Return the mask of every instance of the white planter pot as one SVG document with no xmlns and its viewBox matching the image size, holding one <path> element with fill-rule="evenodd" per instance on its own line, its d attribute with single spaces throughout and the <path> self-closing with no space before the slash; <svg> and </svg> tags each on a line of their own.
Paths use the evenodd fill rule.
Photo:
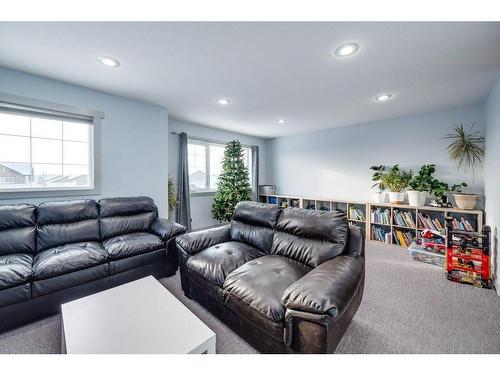
<svg viewBox="0 0 500 375">
<path fill-rule="evenodd" d="M 389 192 L 389 200 L 391 204 L 403 204 L 405 199 L 405 193 L 404 191 L 402 192 Z"/>
<path fill-rule="evenodd" d="M 421 191 L 412 190 L 408 190 L 407 193 L 408 193 L 408 197 L 409 205 L 412 206 L 425 206 L 429 193 L 426 191 L 421 192 Z"/>
<path fill-rule="evenodd" d="M 385 202 L 386 194 L 385 192 L 373 192 L 373 203 L 375 203 L 380 204 Z"/>
<path fill-rule="evenodd" d="M 473 194 L 460 194 L 457 193 L 453 194 L 455 201 L 457 207 L 461 209 L 467 210 L 471 210 L 475 208 L 480 197 L 479 195 Z"/>
</svg>

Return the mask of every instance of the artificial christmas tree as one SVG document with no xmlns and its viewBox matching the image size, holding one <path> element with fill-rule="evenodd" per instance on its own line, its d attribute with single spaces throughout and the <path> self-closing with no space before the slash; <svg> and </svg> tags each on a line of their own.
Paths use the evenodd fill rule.
<svg viewBox="0 0 500 375">
<path fill-rule="evenodd" d="M 252 193 L 249 181 L 249 174 L 248 169 L 244 164 L 242 147 L 239 141 L 231 141 L 225 146 L 224 157 L 222 164 L 222 172 L 219 177 L 217 185 L 217 191 L 214 197 L 214 203 L 212 207 L 212 211 L 213 217 L 221 222 L 227 222 L 231 220 L 236 204 L 241 201 L 252 199 Z"/>
</svg>

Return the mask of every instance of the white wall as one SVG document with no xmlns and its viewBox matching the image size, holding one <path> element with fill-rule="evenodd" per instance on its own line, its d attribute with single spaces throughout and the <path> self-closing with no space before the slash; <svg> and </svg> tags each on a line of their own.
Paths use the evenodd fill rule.
<svg viewBox="0 0 500 375">
<path fill-rule="evenodd" d="M 188 136 L 196 137 L 225 142 L 235 140 L 239 140 L 242 144 L 259 146 L 259 184 L 263 184 L 267 183 L 267 165 L 266 144 L 264 139 L 240 134 L 180 121 L 172 119 L 169 120 L 169 131 L 177 133 L 186 132 Z M 197 229 L 218 225 L 218 221 L 212 218 L 211 210 L 213 202 L 213 195 L 208 195 L 204 196 L 191 196 L 191 206 L 192 228 Z M 169 134 L 169 175 L 173 177 L 177 180 L 178 160 L 178 135 L 174 134 Z"/>
<path fill-rule="evenodd" d="M 493 237 L 493 265 L 495 266 L 496 286 L 497 293 L 500 295 L 500 281 L 498 277 L 498 270 L 500 270 L 500 258 L 498 255 L 498 246 L 500 226 L 500 179 L 498 174 L 500 163 L 500 76 L 496 82 L 486 102 L 486 148 L 484 177 L 485 175 L 486 216 L 487 224 L 491 226 Z"/>
<path fill-rule="evenodd" d="M 469 182 L 468 177 L 457 171 L 446 152 L 448 141 L 441 138 L 450 132 L 456 124 L 462 123 L 467 126 L 478 120 L 480 128 L 484 127 L 484 105 L 474 105 L 467 107 L 438 112 L 380 121 L 267 140 L 270 183 L 276 184 L 278 192 L 284 194 L 296 194 L 304 196 L 332 198 L 342 200 L 350 200 L 367 201 L 371 200 L 372 172 L 368 169 L 373 165 L 390 165 L 399 163 L 401 167 L 416 170 L 423 164 L 433 163 L 437 165 L 437 177 L 452 183 L 463 181 Z M 484 189 L 482 174 L 478 174 L 473 191 L 482 194 Z M 396 101 L 386 105 L 397 105 Z"/>
<path fill-rule="evenodd" d="M 105 118 L 102 122 L 100 134 L 101 152 L 100 163 L 101 171 L 100 194 L 89 198 L 145 195 L 150 196 L 156 201 L 161 215 L 165 215 L 167 210 L 168 146 L 168 114 L 165 108 L 140 102 L 61 82 L 0 67 L 0 92 L 37 99 L 78 107 L 98 110 L 105 112 Z M 79 197 L 23 199 L 2 199 L 0 193 L 0 204 L 27 202 L 37 203 L 45 201 L 61 199 L 75 199 Z"/>
</svg>

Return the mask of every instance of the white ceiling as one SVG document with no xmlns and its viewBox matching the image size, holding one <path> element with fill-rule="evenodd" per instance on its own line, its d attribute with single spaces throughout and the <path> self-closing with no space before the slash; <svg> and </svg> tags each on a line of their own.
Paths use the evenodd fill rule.
<svg viewBox="0 0 500 375">
<path fill-rule="evenodd" d="M 500 23 L 187 23 L 162 23 L 0 23 L 0 65 L 164 106 L 174 118 L 257 136 L 270 137 L 353 124 L 437 110 L 480 102 L 484 100 L 500 70 Z M 333 58 L 333 51 L 339 44 L 351 41 L 359 42 L 362 48 L 356 55 L 343 59 Z M 106 68 L 95 59 L 99 54 L 116 57 L 123 64 L 117 69 Z M 385 103 L 374 103 L 371 98 L 383 92 L 394 93 L 394 99 Z M 233 102 L 225 108 L 215 104 L 216 97 L 229 97 Z M 277 118 L 289 119 L 286 125 L 275 124 Z"/>
</svg>

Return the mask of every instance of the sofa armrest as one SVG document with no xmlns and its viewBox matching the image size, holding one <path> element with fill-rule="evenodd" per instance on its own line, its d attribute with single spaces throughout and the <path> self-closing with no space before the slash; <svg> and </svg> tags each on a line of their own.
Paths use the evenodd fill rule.
<svg viewBox="0 0 500 375">
<path fill-rule="evenodd" d="M 172 238 L 181 234 L 185 233 L 186 229 L 185 227 L 179 224 L 164 218 L 157 218 L 153 223 L 150 228 L 153 234 L 154 234 L 161 238 L 165 242 Z"/>
<path fill-rule="evenodd" d="M 329 316 L 334 318 L 342 314 L 348 307 L 364 277 L 364 259 L 359 256 L 340 256 L 323 263 L 295 282 L 283 294 L 282 301 L 286 308 L 298 311 Z"/>
<path fill-rule="evenodd" d="M 349 238 L 349 242 L 348 255 L 353 256 L 359 256 L 364 257 L 365 251 L 365 238 L 364 233 L 361 228 L 355 225 L 350 225 L 349 228 L 350 235 Z"/>
<path fill-rule="evenodd" d="M 185 254 L 194 254 L 211 246 L 225 242 L 230 241 L 230 224 L 219 227 L 185 234 L 176 238 L 176 242 L 178 249 L 182 251 Z"/>
</svg>

